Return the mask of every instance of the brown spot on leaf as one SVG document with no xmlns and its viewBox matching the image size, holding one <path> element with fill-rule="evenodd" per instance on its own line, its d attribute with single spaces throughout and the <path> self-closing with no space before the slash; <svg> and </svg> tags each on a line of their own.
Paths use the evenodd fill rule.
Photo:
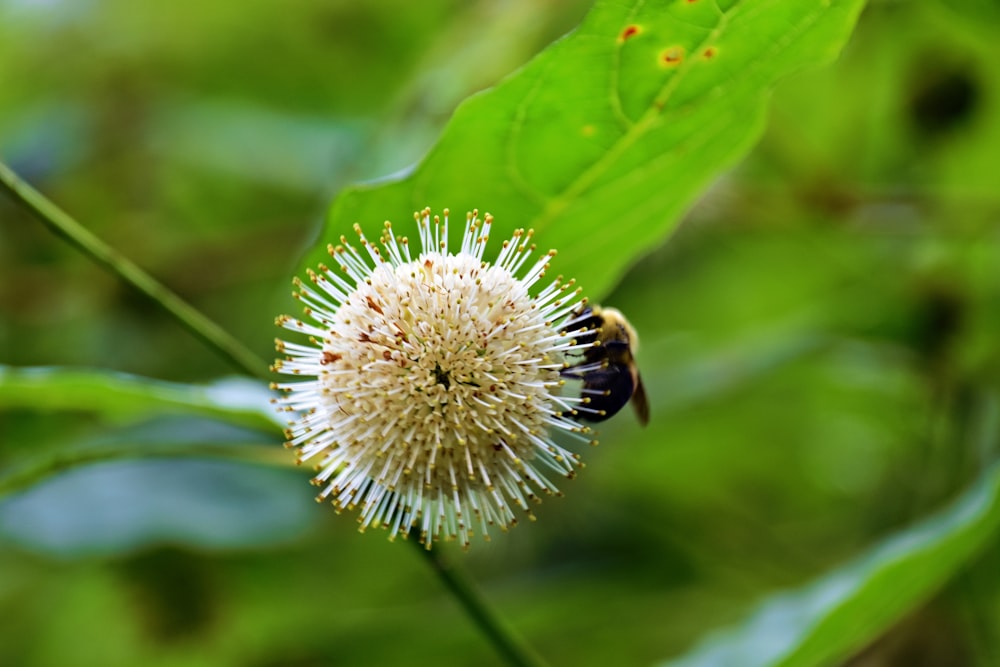
<svg viewBox="0 0 1000 667">
<path fill-rule="evenodd" d="M 684 56 L 684 48 L 678 45 L 674 45 L 666 48 L 661 52 L 659 60 L 662 67 L 674 67 L 679 65 L 683 62 Z"/>
<path fill-rule="evenodd" d="M 708 60 L 714 58 L 717 53 L 717 49 L 714 47 L 709 47 L 704 50 L 702 54 L 704 59 Z"/>
<path fill-rule="evenodd" d="M 636 36 L 642 31 L 640 26 L 634 24 L 630 24 L 623 29 L 619 36 L 619 43 L 623 43 L 630 38 Z"/>
</svg>

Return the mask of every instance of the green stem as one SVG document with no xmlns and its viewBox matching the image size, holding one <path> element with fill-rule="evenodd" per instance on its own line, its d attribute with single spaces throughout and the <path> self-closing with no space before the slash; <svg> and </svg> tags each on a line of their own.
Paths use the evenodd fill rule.
<svg viewBox="0 0 1000 667">
<path fill-rule="evenodd" d="M 112 248 L 25 182 L 5 164 L 0 161 L 0 188 L 10 193 L 13 199 L 53 231 L 66 239 L 87 255 L 161 306 L 191 332 L 238 368 L 253 376 L 267 379 L 267 363 L 260 359 L 241 343 L 127 258 Z"/>
<path fill-rule="evenodd" d="M 447 589 L 456 598 L 473 621 L 485 635 L 508 664 L 517 667 L 545 667 L 546 663 L 515 632 L 486 601 L 471 579 L 460 569 L 446 559 L 439 548 L 427 549 L 414 533 L 408 540 L 421 553 Z"/>
</svg>

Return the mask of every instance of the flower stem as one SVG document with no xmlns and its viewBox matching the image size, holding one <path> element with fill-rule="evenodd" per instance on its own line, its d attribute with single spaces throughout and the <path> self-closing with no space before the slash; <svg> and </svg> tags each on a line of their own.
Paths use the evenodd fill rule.
<svg viewBox="0 0 1000 667">
<path fill-rule="evenodd" d="M 218 352 L 236 367 L 253 376 L 266 379 L 268 365 L 240 342 L 130 260 L 108 245 L 28 184 L 6 165 L 0 161 L 0 189 L 9 192 L 13 199 L 58 235 L 63 237 L 97 262 L 161 306 L 199 339 Z"/>
<path fill-rule="evenodd" d="M 517 667 L 545 667 L 546 663 L 515 632 L 486 601 L 471 579 L 465 572 L 446 559 L 439 548 L 427 549 L 417 536 L 412 534 L 407 541 L 419 551 L 451 594 L 458 600 L 468 615 L 485 635 L 508 664 Z"/>
</svg>

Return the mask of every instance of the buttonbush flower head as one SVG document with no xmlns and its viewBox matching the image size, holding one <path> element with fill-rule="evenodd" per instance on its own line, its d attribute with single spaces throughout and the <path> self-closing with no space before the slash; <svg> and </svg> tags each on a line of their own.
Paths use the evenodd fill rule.
<svg viewBox="0 0 1000 667">
<path fill-rule="evenodd" d="M 389 529 L 391 538 L 415 530 L 428 549 L 437 538 L 458 539 L 465 547 L 477 531 L 487 538 L 491 525 L 503 530 L 516 523 L 515 508 L 531 516 L 530 504 L 542 494 L 558 494 L 553 477 L 573 477 L 579 457 L 556 443 L 552 436 L 557 430 L 586 441 L 590 430 L 574 420 L 583 398 L 563 395 L 561 372 L 567 366 L 566 355 L 576 355 L 583 346 L 573 340 L 584 330 L 572 330 L 573 314 L 583 303 L 573 282 L 557 278 L 539 287 L 555 251 L 533 259 L 532 231 L 516 230 L 491 261 L 484 261 L 493 217 L 468 213 L 459 251 L 449 251 L 448 210 L 442 220 L 427 209 L 415 215 L 420 247 L 415 248 L 386 221 L 378 243 L 370 242 L 356 224 L 357 246 L 341 236 L 341 244 L 328 248 L 336 266 L 309 273 L 310 283 L 296 280 L 297 298 L 305 305 L 305 319 L 280 316 L 278 325 L 308 337 L 308 342 L 276 342 L 282 357 L 273 369 L 301 380 L 273 385 L 284 393 L 278 402 L 296 417 L 287 432 L 287 446 L 297 448 L 299 460 L 315 464 L 318 501 L 330 500 L 337 510 L 358 510 L 361 531 L 372 525 Z"/>
</svg>

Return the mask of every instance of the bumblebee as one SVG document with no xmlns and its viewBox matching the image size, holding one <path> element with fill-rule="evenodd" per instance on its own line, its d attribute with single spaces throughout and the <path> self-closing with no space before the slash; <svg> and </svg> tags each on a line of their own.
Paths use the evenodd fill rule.
<svg viewBox="0 0 1000 667">
<path fill-rule="evenodd" d="M 638 344 L 638 338 L 634 328 L 617 309 L 595 306 L 586 306 L 575 312 L 567 326 L 586 329 L 575 338 L 578 344 L 593 344 L 583 350 L 583 360 L 562 370 L 562 377 L 583 380 L 582 396 L 589 399 L 579 410 L 581 419 L 593 422 L 604 421 L 617 413 L 631 400 L 640 423 L 644 427 L 649 421 L 649 404 L 634 357 Z"/>
</svg>

